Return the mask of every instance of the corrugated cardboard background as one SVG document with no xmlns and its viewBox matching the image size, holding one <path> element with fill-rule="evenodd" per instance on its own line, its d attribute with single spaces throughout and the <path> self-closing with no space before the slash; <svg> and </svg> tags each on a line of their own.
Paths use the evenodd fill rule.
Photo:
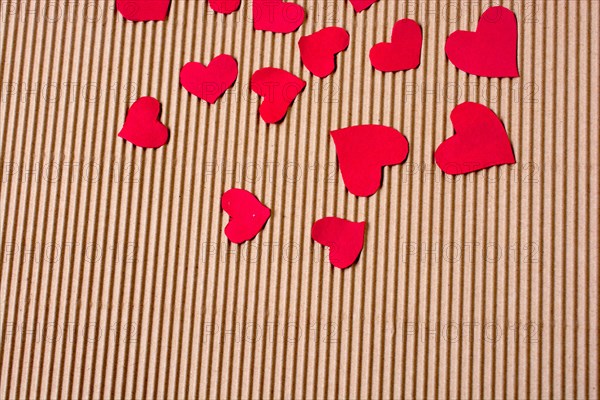
<svg viewBox="0 0 600 400">
<path fill-rule="evenodd" d="M 167 22 L 131 24 L 114 11 L 114 1 L 3 1 L 0 47 L 2 80 L 0 222 L 2 226 L 0 398 L 404 398 L 552 398 L 598 398 L 599 264 L 599 68 L 600 6 L 598 1 L 381 1 L 358 16 L 344 0 L 296 0 L 307 9 L 307 20 L 297 33 L 282 35 L 253 31 L 249 0 L 232 16 L 214 15 L 204 1 L 173 0 Z M 439 143 L 454 133 L 448 117 L 455 105 L 467 100 L 485 103 L 502 118 L 512 142 L 518 163 L 461 177 L 444 176 L 431 156 Z M 407 135 L 412 149 L 405 165 L 385 169 L 382 189 L 368 200 L 348 195 L 340 178 L 329 130 L 361 123 L 379 123 L 395 127 Z M 515 10 L 519 26 L 519 79 L 481 79 L 463 74 L 446 61 L 444 40 L 454 29 L 473 29 L 486 6 L 499 4 Z M 309 82 L 281 125 L 267 126 L 257 117 L 258 99 L 248 90 L 251 72 L 263 66 L 283 67 Z M 419 70 L 385 75 L 371 69 L 367 49 L 389 37 L 394 22 L 403 16 L 417 20 L 425 31 L 422 63 Z M 309 239 L 314 220 L 331 215 L 369 222 L 366 244 L 358 264 L 343 272 L 330 267 L 326 251 Z M 179 70 L 186 61 L 206 62 L 224 51 L 237 57 L 241 73 L 235 86 L 214 107 L 188 94 L 178 83 Z M 220 210 L 220 195 L 232 186 L 249 189 L 273 209 L 273 216 L 257 239 L 243 246 L 229 244 L 222 232 L 228 218 Z M 156 152 L 136 148 L 116 137 L 130 104 L 141 95 L 153 95 L 163 103 L 162 121 L 172 130 L 169 144 Z M 330 25 L 344 26 L 351 34 L 350 48 L 338 57 L 338 71 L 326 80 L 317 79 L 301 66 L 296 44 L 300 36 Z"/>
</svg>

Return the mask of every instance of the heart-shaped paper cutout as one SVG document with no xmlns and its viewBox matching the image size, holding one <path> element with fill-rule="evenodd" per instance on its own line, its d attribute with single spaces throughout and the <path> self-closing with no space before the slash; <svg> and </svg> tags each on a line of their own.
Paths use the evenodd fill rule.
<svg viewBox="0 0 600 400">
<path fill-rule="evenodd" d="M 259 114 L 266 123 L 276 123 L 282 120 L 285 116 L 288 109 L 299 93 L 303 90 L 306 85 L 305 81 L 286 71 L 280 69 L 268 67 L 258 70 L 252 75 L 251 82 L 251 89 L 260 96 L 265 97 L 259 108 Z"/>
<path fill-rule="evenodd" d="M 222 209 L 230 216 L 230 220 L 225 229 L 225 234 L 230 241 L 234 243 L 239 244 L 252 239 L 262 230 L 267 221 L 270 217 L 271 213 L 270 209 L 264 205 L 251 193 L 242 189 L 231 189 L 224 193 L 221 200 Z"/>
<path fill-rule="evenodd" d="M 208 0 L 210 8 L 214 11 L 218 13 L 229 14 L 239 9 L 241 0 Z"/>
<path fill-rule="evenodd" d="M 479 20 L 476 32 L 462 31 L 457 31 L 451 34 L 446 41 L 445 50 L 449 60 L 459 69 L 470 74 L 485 77 L 519 77 L 517 62 L 517 41 L 518 33 L 516 16 L 511 10 L 501 6 L 487 8 Z"/>
<path fill-rule="evenodd" d="M 356 223 L 343 219 L 335 217 L 327 217 L 316 221 L 313 225 L 311 234 L 312 239 L 324 246 L 329 247 L 329 257 L 331 264 L 335 267 L 343 269 L 352 265 L 358 258 L 362 250 L 364 242 L 365 222 Z"/>
<path fill-rule="evenodd" d="M 168 129 L 158 119 L 161 109 L 160 102 L 154 98 L 150 97 L 141 97 L 130 108 L 127 114 L 126 120 L 123 127 L 119 133 L 118 136 L 128 141 L 137 146 L 145 148 L 157 148 L 162 146 L 168 142 Z"/>
<path fill-rule="evenodd" d="M 470 102 L 459 104 L 450 115 L 456 134 L 443 142 L 437 149 L 435 153 L 436 164 L 446 173 L 452 175 L 463 174 L 487 168 L 492 166 L 515 163 L 515 157 L 506 131 L 502 123 L 495 113 L 484 105 Z"/>
<path fill-rule="evenodd" d="M 259 30 L 268 31 L 278 33 L 289 33 L 295 31 L 303 24 L 305 17 L 305 11 L 300 5 L 279 0 L 253 0 L 253 17 L 254 29 Z"/>
<path fill-rule="evenodd" d="M 303 64 L 309 71 L 320 78 L 324 78 L 332 73 L 336 69 L 335 55 L 348 47 L 350 38 L 349 34 L 345 29 L 337 27 L 329 27 L 321 30 L 310 35 L 301 37 L 298 43 Z"/>
<path fill-rule="evenodd" d="M 382 179 L 382 167 L 400 164 L 408 157 L 408 142 L 402 133 L 392 128 L 378 125 L 361 125 L 333 131 L 330 133 L 334 141 L 343 180 L 349 192 L 357 196 L 368 197 L 375 193 L 381 185 Z"/>
<path fill-rule="evenodd" d="M 230 55 L 223 54 L 216 57 L 206 66 L 197 62 L 188 62 L 182 69 L 180 73 L 180 81 L 183 87 L 191 93 L 204 100 L 212 104 L 228 89 L 233 85 L 237 78 L 238 74 L 238 66 L 236 60 Z"/>
<path fill-rule="evenodd" d="M 370 52 L 370 57 L 371 63 L 375 69 L 384 72 L 394 72 L 408 70 L 417 68 L 420 63 L 422 42 L 423 38 L 421 28 L 418 23 L 410 19 L 402 19 L 395 23 L 392 34 L 392 43 L 385 42 L 374 45 Z"/>
<path fill-rule="evenodd" d="M 357 13 L 359 13 L 371 6 L 373 4 L 379 0 L 350 0 L 350 2 L 354 8 Z"/>
<path fill-rule="evenodd" d="M 166 18 L 171 0 L 116 0 L 116 7 L 117 9 L 125 19 L 133 21 L 161 21 L 166 19 Z"/>
</svg>

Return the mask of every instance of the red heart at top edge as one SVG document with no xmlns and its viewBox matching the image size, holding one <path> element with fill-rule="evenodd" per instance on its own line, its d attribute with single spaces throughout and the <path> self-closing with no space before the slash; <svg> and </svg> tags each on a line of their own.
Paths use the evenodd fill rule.
<svg viewBox="0 0 600 400">
<path fill-rule="evenodd" d="M 186 90 L 213 105 L 220 96 L 235 83 L 238 75 L 238 66 L 236 60 L 230 55 L 223 54 L 216 57 L 206 66 L 197 62 L 188 62 L 182 69 L 180 73 L 180 81 L 182 85 Z"/>
<path fill-rule="evenodd" d="M 483 77 L 499 78 L 506 77 L 519 77 L 517 61 L 517 45 L 518 33 L 516 17 L 512 11 L 502 6 L 488 8 L 479 20 L 476 32 L 462 31 L 456 31 L 449 36 L 446 42 L 445 51 L 449 60 L 459 69 L 470 74 Z"/>
<path fill-rule="evenodd" d="M 345 29 L 337 27 L 327 27 L 310 35 L 301 37 L 298 43 L 303 64 L 309 71 L 320 78 L 324 78 L 332 73 L 335 69 L 335 55 L 348 47 L 350 39 L 350 35 Z"/>
<path fill-rule="evenodd" d="M 210 8 L 215 12 L 225 14 L 229 14 L 239 9 L 240 4 L 241 0 L 208 0 Z"/>
<path fill-rule="evenodd" d="M 119 133 L 118 136 L 128 141 L 137 146 L 145 148 L 157 148 L 162 146 L 168 142 L 168 129 L 158 119 L 160 114 L 161 106 L 159 101 L 151 97 L 141 97 L 130 108 L 127 114 L 126 120 L 123 127 Z"/>
<path fill-rule="evenodd" d="M 221 204 L 224 211 L 230 216 L 230 220 L 225 229 L 225 234 L 232 243 L 240 244 L 252 239 L 261 231 L 269 218 L 271 214 L 271 210 L 263 204 L 251 193 L 245 190 L 239 189 L 231 189 L 224 193 L 221 200 Z"/>
<path fill-rule="evenodd" d="M 357 13 L 359 13 L 368 8 L 373 4 L 379 0 L 350 0 L 350 2 Z"/>
<path fill-rule="evenodd" d="M 335 267 L 342 269 L 349 267 L 356 262 L 362 250 L 364 243 L 364 237 L 366 222 L 361 222 L 357 223 L 335 217 L 326 217 L 315 222 L 312 227 L 311 234 L 312 239 L 324 246 L 329 247 L 329 257 L 331 264 Z"/>
<path fill-rule="evenodd" d="M 305 17 L 305 11 L 300 5 L 286 2 L 282 0 L 253 0 L 253 23 L 256 30 L 268 31 L 278 33 L 289 33 L 295 31 L 303 24 Z"/>
<path fill-rule="evenodd" d="M 407 70 L 417 68 L 420 64 L 422 41 L 423 37 L 421 27 L 414 21 L 410 19 L 402 19 L 395 23 L 392 34 L 392 43 L 385 42 L 374 45 L 370 52 L 370 57 L 371 63 L 375 69 L 384 72 L 394 72 Z"/>
<path fill-rule="evenodd" d="M 475 103 L 467 102 L 459 105 L 453 110 L 450 116 L 456 134 L 440 144 L 435 153 L 435 161 L 442 171 L 452 175 L 463 174 L 487 168 L 492 166 L 515 163 L 515 157 L 506 131 L 502 123 L 495 113 L 485 106 Z"/>
<path fill-rule="evenodd" d="M 252 76 L 251 81 L 251 90 L 265 98 L 259 107 L 259 114 L 266 123 L 276 123 L 282 120 L 285 116 L 291 104 L 306 85 L 305 81 L 286 71 L 280 69 L 268 67 L 257 70 Z"/>
<path fill-rule="evenodd" d="M 334 131 L 330 133 L 335 143 L 338 160 L 343 180 L 349 192 L 357 196 L 367 197 L 372 195 L 381 187 L 382 177 L 382 167 L 400 164 L 408 157 L 408 142 L 404 135 L 395 129 L 379 125 L 360 125 Z"/>
<path fill-rule="evenodd" d="M 161 21 L 166 19 L 171 0 L 116 0 L 116 7 L 117 9 L 125 19 L 138 22 L 141 21 Z"/>
</svg>

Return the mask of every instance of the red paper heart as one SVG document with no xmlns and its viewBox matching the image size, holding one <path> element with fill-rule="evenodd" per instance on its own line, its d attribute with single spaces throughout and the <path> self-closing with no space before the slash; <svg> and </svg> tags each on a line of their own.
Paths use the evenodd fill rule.
<svg viewBox="0 0 600 400">
<path fill-rule="evenodd" d="M 298 43 L 300 50 L 302 62 L 309 71 L 320 78 L 324 78 L 332 73 L 335 69 L 335 55 L 348 47 L 350 38 L 349 34 L 345 29 L 337 27 L 329 27 L 321 30 L 310 35 L 301 37 Z"/>
<path fill-rule="evenodd" d="M 125 19 L 133 21 L 161 21 L 166 19 L 170 3 L 170 0 L 116 0 L 116 7 L 117 9 Z"/>
<path fill-rule="evenodd" d="M 462 31 L 457 31 L 451 34 L 446 41 L 445 50 L 450 61 L 459 69 L 470 74 L 485 77 L 519 77 L 517 62 L 517 38 L 518 34 L 516 16 L 511 10 L 501 6 L 487 8 L 479 20 L 476 32 Z"/>
<path fill-rule="evenodd" d="M 389 166 L 402 163 L 408 155 L 408 141 L 400 132 L 392 128 L 378 125 L 361 125 L 333 131 L 330 133 L 334 141 L 342 176 L 348 191 L 357 196 L 368 197 L 375 193 L 381 185 L 382 179 L 382 166 Z"/>
<path fill-rule="evenodd" d="M 254 28 L 257 30 L 269 31 L 277 33 L 289 33 L 294 31 L 300 27 L 304 21 L 305 17 L 305 11 L 301 6 L 293 3 L 284 2 L 283 0 L 253 0 L 253 14 Z"/>
<path fill-rule="evenodd" d="M 354 8 L 357 13 L 359 13 L 371 6 L 373 4 L 379 0 L 350 0 L 350 2 Z"/>
<path fill-rule="evenodd" d="M 240 0 L 209 0 L 209 5 L 212 10 L 218 13 L 229 14 L 235 11 L 239 8 L 240 4 Z"/>
<path fill-rule="evenodd" d="M 225 234 L 231 242 L 239 244 L 252 239 L 262 230 L 267 221 L 270 217 L 271 213 L 270 209 L 264 205 L 251 193 L 245 190 L 239 189 L 231 189 L 224 193 L 222 197 L 221 204 L 224 211 L 230 216 L 230 220 L 225 229 Z"/>
<path fill-rule="evenodd" d="M 167 143 L 168 137 L 168 129 L 158 119 L 161 110 L 161 106 L 159 101 L 151 97 L 141 97 L 130 108 L 127 114 L 125 123 L 118 136 L 128 141 L 137 146 L 145 148 L 157 148 L 162 146 Z"/>
<path fill-rule="evenodd" d="M 501 121 L 493 111 L 481 104 L 466 102 L 457 106 L 450 115 L 456 134 L 443 142 L 437 149 L 435 153 L 436 164 L 446 173 L 452 175 L 463 174 L 487 168 L 492 166 L 515 163 L 513 151 L 506 131 Z"/>
<path fill-rule="evenodd" d="M 183 87 L 191 93 L 202 99 L 212 104 L 228 89 L 233 85 L 237 78 L 238 74 L 238 68 L 236 60 L 230 55 L 223 54 L 216 57 L 206 66 L 197 62 L 188 62 L 182 69 L 180 73 L 180 81 Z"/>
<path fill-rule="evenodd" d="M 258 70 L 252 75 L 251 82 L 251 89 L 260 96 L 265 97 L 259 108 L 259 114 L 266 123 L 276 123 L 282 120 L 285 116 L 290 105 L 306 85 L 305 81 L 286 71 L 280 69 L 268 67 Z"/>
<path fill-rule="evenodd" d="M 356 223 L 344 219 L 333 217 L 327 217 L 316 221 L 313 225 L 311 235 L 314 240 L 322 245 L 330 248 L 329 258 L 331 263 L 335 267 L 343 269 L 348 267 L 354 263 L 358 258 L 362 250 L 364 242 L 365 222 Z"/>
<path fill-rule="evenodd" d="M 395 23 L 392 34 L 392 43 L 385 42 L 374 45 L 370 52 L 370 57 L 371 63 L 375 69 L 384 72 L 391 72 L 402 71 L 417 68 L 420 64 L 422 41 L 423 37 L 421 27 L 414 21 L 410 19 L 402 19 Z"/>
</svg>

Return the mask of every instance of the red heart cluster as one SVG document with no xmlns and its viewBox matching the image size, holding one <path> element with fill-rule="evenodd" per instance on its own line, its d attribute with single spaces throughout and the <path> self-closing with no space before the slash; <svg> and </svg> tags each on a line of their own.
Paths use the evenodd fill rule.
<svg viewBox="0 0 600 400">
<path fill-rule="evenodd" d="M 481 104 L 467 102 L 457 106 L 449 116 L 457 133 L 439 145 L 433 156 L 441 170 L 449 174 L 463 174 L 499 165 L 516 163 L 504 125 L 494 112 Z M 357 196 L 372 196 L 381 185 L 383 167 L 397 165 L 407 160 L 409 146 L 406 137 L 393 128 L 377 125 L 360 125 L 332 131 L 342 178 L 348 191 Z M 448 36 L 445 49 L 448 59 L 460 70 L 482 77 L 519 77 L 516 59 L 517 43 L 517 26 L 514 12 L 499 6 L 489 8 L 482 14 L 475 32 L 457 31 Z M 404 71 L 417 68 L 420 63 L 423 35 L 420 25 L 411 19 L 401 19 L 394 25 L 390 42 L 377 43 L 371 48 L 369 56 L 372 66 L 382 72 Z M 268 67 L 255 71 L 251 79 L 251 90 L 264 98 L 257 111 L 266 124 L 280 122 L 297 96 L 305 89 L 306 82 L 287 71 Z M 206 66 L 197 62 L 190 62 L 183 66 L 180 75 L 181 85 L 190 93 L 213 105 L 235 82 L 238 75 L 237 61 L 230 55 L 223 54 L 216 57 Z M 362 252 L 366 222 L 357 223 L 334 217 L 328 217 L 314 222 L 311 235 L 314 240 L 330 248 L 330 261 L 336 267 L 345 268 L 353 264 Z M 231 189 L 222 195 L 222 209 L 231 216 L 224 233 L 233 243 L 242 243 L 255 237 L 263 228 L 272 212 L 251 193 L 240 189 Z M 315 76 L 325 78 L 336 70 L 336 55 L 349 47 L 350 33 L 341 27 L 328 27 L 309 35 L 301 37 L 298 43 L 302 64 Z M 132 105 L 119 136 L 139 147 L 156 148 L 166 144 L 169 130 L 159 121 L 160 103 L 152 97 L 142 97 Z M 254 29 L 280 33 L 294 32 L 305 21 L 305 11 L 301 6 L 281 0 L 253 0 Z M 171 0 L 116 0 L 117 9 L 127 19 L 134 21 L 158 21 L 166 19 Z M 216 12 L 230 14 L 239 8 L 241 0 L 208 0 L 209 6 Z M 372 5 L 378 0 L 349 0 L 358 14 Z"/>
</svg>

